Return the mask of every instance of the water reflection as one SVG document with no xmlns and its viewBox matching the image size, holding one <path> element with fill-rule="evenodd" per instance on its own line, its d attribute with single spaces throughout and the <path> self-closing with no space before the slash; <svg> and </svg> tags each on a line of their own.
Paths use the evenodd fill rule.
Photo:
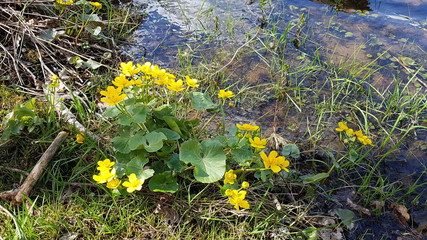
<svg viewBox="0 0 427 240">
<path fill-rule="evenodd" d="M 357 10 L 362 11 L 372 11 L 372 10 L 369 5 L 371 3 L 367 0 L 309 0 L 316 3 L 332 5 L 335 9 L 346 12 L 356 12 Z"/>
</svg>

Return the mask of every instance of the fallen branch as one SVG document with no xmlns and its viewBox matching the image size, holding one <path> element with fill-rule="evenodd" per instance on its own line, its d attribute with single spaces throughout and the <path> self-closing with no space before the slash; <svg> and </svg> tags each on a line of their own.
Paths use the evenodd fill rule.
<svg viewBox="0 0 427 240">
<path fill-rule="evenodd" d="M 11 171 L 20 173 L 27 176 L 29 175 L 29 173 L 23 170 L 15 168 L 6 167 L 0 166 L 0 169 L 5 169 Z"/>
<path fill-rule="evenodd" d="M 44 170 L 58 149 L 61 143 L 65 140 L 68 135 L 68 132 L 60 132 L 39 160 L 26 179 L 19 189 L 20 190 L 16 190 L 0 193 L 0 198 L 11 200 L 13 204 L 21 204 L 24 197 L 29 195 L 33 187 L 38 180 L 41 176 Z"/>
</svg>

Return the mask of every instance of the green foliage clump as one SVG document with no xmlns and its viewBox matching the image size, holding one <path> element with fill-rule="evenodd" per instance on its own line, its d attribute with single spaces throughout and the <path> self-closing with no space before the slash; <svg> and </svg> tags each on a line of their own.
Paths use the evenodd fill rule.
<svg viewBox="0 0 427 240">
<path fill-rule="evenodd" d="M 127 194 L 141 189 L 143 184 L 147 179 L 149 190 L 156 192 L 177 192 L 180 188 L 180 179 L 195 181 L 202 183 L 215 183 L 223 194 L 229 198 L 229 202 L 238 210 L 251 207 L 245 199 L 249 185 L 246 179 L 247 174 L 253 172 L 255 177 L 264 181 L 283 170 L 288 171 L 289 161 L 274 150 L 267 154 L 262 150 L 266 148 L 267 140 L 262 138 L 259 126 L 247 124 L 239 125 L 225 129 L 224 110 L 225 103 L 235 95 L 232 91 L 221 89 L 218 93 L 216 103 L 207 92 L 198 92 L 199 80 L 186 76 L 178 81 L 176 76 L 150 63 L 133 65 L 133 62 L 121 63 L 121 74 L 112 81 L 114 86 L 108 86 L 106 91 L 101 91 L 101 101 L 109 105 L 103 116 L 113 119 L 118 131 L 112 139 L 115 162 L 108 159 L 98 162 L 99 174 L 92 176 L 97 183 L 105 183 L 115 194 Z M 218 113 L 222 113 L 221 131 L 207 138 L 200 134 Z M 208 112 L 212 115 L 202 127 L 199 120 L 187 117 L 179 118 L 184 112 Z M 288 153 L 296 155 L 294 149 Z M 224 184 L 220 184 L 221 179 Z"/>
</svg>

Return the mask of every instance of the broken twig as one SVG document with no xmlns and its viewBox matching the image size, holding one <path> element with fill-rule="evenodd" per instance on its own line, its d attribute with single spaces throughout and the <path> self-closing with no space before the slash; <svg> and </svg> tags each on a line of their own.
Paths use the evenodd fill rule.
<svg viewBox="0 0 427 240">
<path fill-rule="evenodd" d="M 12 202 L 15 204 L 21 204 L 24 196 L 28 196 L 32 189 L 35 184 L 41 176 L 44 170 L 56 152 L 62 142 L 65 140 L 69 133 L 61 131 L 57 136 L 39 160 L 30 173 L 20 188 Z"/>
</svg>

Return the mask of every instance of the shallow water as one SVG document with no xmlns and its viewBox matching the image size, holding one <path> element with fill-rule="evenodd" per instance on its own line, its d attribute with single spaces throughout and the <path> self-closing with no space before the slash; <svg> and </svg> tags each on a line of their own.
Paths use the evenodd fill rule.
<svg viewBox="0 0 427 240">
<path fill-rule="evenodd" d="M 427 0 L 349 1 L 333 6 L 329 0 L 273 0 L 272 5 L 261 8 L 259 1 L 249 4 L 241 0 L 197 0 L 157 1 L 135 0 L 136 4 L 146 5 L 147 18 L 134 35 L 133 44 L 126 48 L 125 52 L 136 59 L 144 58 L 166 68 L 172 68 L 178 64 L 177 58 L 178 50 L 197 46 L 206 51 L 215 52 L 228 47 L 235 49 L 243 44 L 260 27 L 268 28 L 275 25 L 278 33 L 284 32 L 289 22 L 298 25 L 296 32 L 292 33 L 298 44 L 286 51 L 289 59 L 297 59 L 305 55 L 312 56 L 318 48 L 322 59 L 330 59 L 336 63 L 348 60 L 371 62 L 378 58 L 375 64 L 383 68 L 369 79 L 372 85 L 383 88 L 389 85 L 394 77 L 405 79 L 417 72 L 417 78 L 427 84 Z M 426 132 L 420 132 L 414 141 L 403 146 L 395 155 L 395 161 L 387 161 L 383 165 L 392 181 L 401 181 L 404 187 L 418 181 L 419 184 L 427 181 L 427 176 L 419 176 L 427 164 Z M 251 85 L 270 81 L 268 70 L 258 56 L 254 54 L 241 57 L 234 67 L 234 75 L 247 80 Z M 278 116 L 273 114 L 274 106 L 261 106 L 249 114 L 243 114 L 239 117 L 266 122 L 273 122 L 273 115 L 283 122 L 294 122 L 298 126 L 299 119 L 290 115 Z M 427 187 L 421 187 L 415 193 L 424 193 L 418 201 L 427 202 Z M 419 84 L 413 88 L 422 88 L 423 86 Z M 407 71 L 413 71 L 409 75 Z M 301 60 L 294 63 L 299 64 Z"/>
<path fill-rule="evenodd" d="M 339 6 L 340 11 L 335 11 L 330 5 L 315 3 L 319 2 L 334 2 L 327 0 L 302 1 L 296 0 L 273 0 L 271 7 L 265 7 L 267 13 L 263 14 L 259 7 L 259 3 L 247 4 L 243 1 L 237 0 L 226 1 L 222 0 L 203 0 L 157 1 L 135 0 L 136 4 L 147 4 L 148 17 L 135 34 L 135 44 L 127 51 L 132 55 L 138 57 L 144 56 L 148 59 L 162 62 L 168 65 L 172 63 L 177 51 L 177 46 L 193 42 L 203 42 L 206 37 L 210 37 L 214 40 L 236 43 L 245 41 L 245 33 L 260 25 L 260 19 L 268 15 L 270 21 L 279 23 L 279 31 L 283 31 L 289 21 L 293 21 L 302 14 L 309 17 L 305 25 L 309 39 L 326 48 L 334 49 L 338 45 L 337 54 L 342 55 L 349 55 L 358 45 L 367 44 L 367 48 L 360 54 L 360 58 L 366 57 L 385 50 L 389 50 L 391 54 L 419 59 L 415 64 L 425 64 L 427 53 L 427 0 L 421 0 L 372 1 L 369 5 L 367 1 L 343 1 L 350 4 Z M 359 6 L 350 3 L 357 2 Z M 361 10 L 368 8 L 372 11 Z"/>
</svg>

